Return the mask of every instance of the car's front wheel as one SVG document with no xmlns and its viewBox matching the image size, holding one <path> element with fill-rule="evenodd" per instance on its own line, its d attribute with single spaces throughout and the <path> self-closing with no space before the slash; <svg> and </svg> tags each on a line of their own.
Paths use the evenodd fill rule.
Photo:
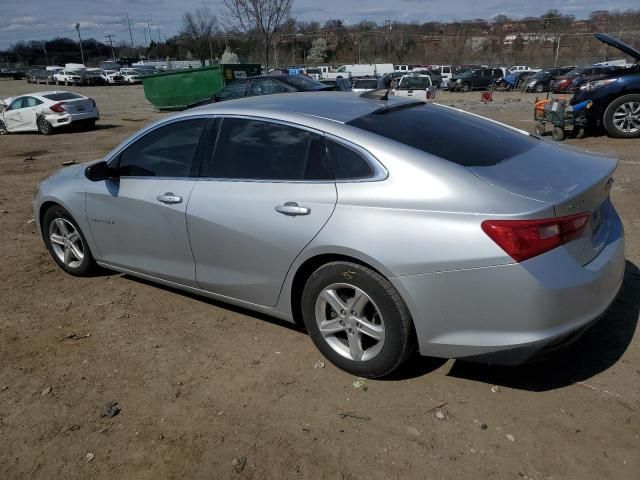
<svg viewBox="0 0 640 480">
<path fill-rule="evenodd" d="M 54 260 L 60 267 L 68 273 L 75 276 L 87 276 L 95 269 L 95 262 L 85 238 L 76 222 L 63 207 L 56 205 L 49 208 L 43 216 L 42 229 L 46 246 Z"/>
<path fill-rule="evenodd" d="M 603 118 L 603 122 L 606 130 L 611 136 L 619 138 L 636 138 L 640 137 L 640 94 L 629 94 L 620 97 L 609 104 L 605 111 Z"/>
<path fill-rule="evenodd" d="M 307 281 L 302 297 L 302 308 L 304 323 L 315 345 L 335 365 L 353 374 L 368 378 L 375 378 L 388 375 L 400 366 L 415 349 L 415 336 L 410 315 L 404 302 L 390 282 L 376 271 L 355 263 L 339 261 L 326 264 L 317 269 Z"/>
<path fill-rule="evenodd" d="M 537 83 L 536 85 L 535 83 L 534 89 L 536 93 L 542 93 L 545 91 L 545 87 L 543 83 Z"/>
</svg>

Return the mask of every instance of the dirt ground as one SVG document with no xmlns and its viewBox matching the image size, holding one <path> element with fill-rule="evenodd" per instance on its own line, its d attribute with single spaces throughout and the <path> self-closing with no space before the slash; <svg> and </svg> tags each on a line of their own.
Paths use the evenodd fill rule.
<svg viewBox="0 0 640 480">
<path fill-rule="evenodd" d="M 621 159 L 612 195 L 626 227 L 627 271 L 622 293 L 607 315 L 573 347 L 546 363 L 512 369 L 415 357 L 392 379 L 364 382 L 364 388 L 354 389 L 355 378 L 331 366 L 313 368 L 321 357 L 305 333 L 276 320 L 117 274 L 79 280 L 63 273 L 51 260 L 30 219 L 35 185 L 70 160 L 81 162 L 98 158 L 152 119 L 161 117 L 145 100 L 141 86 L 69 88 L 94 97 L 103 115 L 94 132 L 66 132 L 47 137 L 35 133 L 0 136 L 0 279 L 0 479 L 236 479 L 616 479 L 637 479 L 640 469 L 640 335 L 636 330 L 640 307 L 640 140 L 620 140 L 599 136 L 565 142 L 580 148 L 613 155 Z M 494 103 L 481 105 L 479 92 L 442 94 L 439 100 L 531 131 L 534 95 L 496 93 Z M 0 82 L 0 98 L 47 88 L 9 80 Z M 112 400 L 122 408 L 114 418 L 101 418 L 101 409 Z"/>
</svg>

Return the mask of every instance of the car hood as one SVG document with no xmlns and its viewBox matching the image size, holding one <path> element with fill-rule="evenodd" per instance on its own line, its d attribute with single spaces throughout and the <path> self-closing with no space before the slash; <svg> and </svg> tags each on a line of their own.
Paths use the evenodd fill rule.
<svg viewBox="0 0 640 480">
<path fill-rule="evenodd" d="M 597 39 L 604 43 L 612 46 L 620 50 L 626 54 L 636 59 L 636 60 L 640 60 L 640 51 L 636 49 L 616 38 L 606 34 L 602 33 L 596 33 L 595 36 Z"/>
</svg>

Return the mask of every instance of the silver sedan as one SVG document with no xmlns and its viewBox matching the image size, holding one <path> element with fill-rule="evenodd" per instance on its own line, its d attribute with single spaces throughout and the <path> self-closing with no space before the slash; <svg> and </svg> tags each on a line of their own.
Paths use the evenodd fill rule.
<svg viewBox="0 0 640 480">
<path fill-rule="evenodd" d="M 311 93 L 257 97 L 205 106 L 169 116 L 141 130 L 98 161 L 65 168 L 40 184 L 34 205 L 34 219 L 55 262 L 70 275 L 88 275 L 97 265 L 303 324 L 320 351 L 336 365 L 359 376 L 378 377 L 389 374 L 417 350 L 423 355 L 516 364 L 558 348 L 574 339 L 605 312 L 620 288 L 625 265 L 623 226 L 608 196 L 617 161 L 556 146 L 519 130 L 445 106 L 400 99 L 363 98 L 353 93 Z"/>
</svg>

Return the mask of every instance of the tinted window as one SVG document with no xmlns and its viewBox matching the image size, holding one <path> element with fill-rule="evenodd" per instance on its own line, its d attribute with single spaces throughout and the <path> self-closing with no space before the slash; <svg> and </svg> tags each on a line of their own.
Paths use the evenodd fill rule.
<svg viewBox="0 0 640 480">
<path fill-rule="evenodd" d="M 399 90 L 420 89 L 425 89 L 431 86 L 431 82 L 429 77 L 404 77 L 400 82 L 398 88 Z"/>
<path fill-rule="evenodd" d="M 31 97 L 24 97 L 22 104 L 22 108 L 25 108 L 34 107 L 42 103 L 41 101 L 35 98 Z"/>
<path fill-rule="evenodd" d="M 268 122 L 239 119 L 224 119 L 218 139 L 214 157 L 213 176 L 219 178 L 258 180 L 321 180 L 332 179 L 329 161 L 326 154 L 323 137 L 304 130 Z"/>
<path fill-rule="evenodd" d="M 234 81 L 229 84 L 224 88 L 217 93 L 216 96 L 218 99 L 223 100 L 244 97 L 247 85 L 247 81 Z"/>
<path fill-rule="evenodd" d="M 484 119 L 435 104 L 410 107 L 366 115 L 349 122 L 350 125 L 369 131 L 464 166 L 482 166 L 493 165 L 533 148 L 538 142 L 535 138 L 517 132 Z"/>
<path fill-rule="evenodd" d="M 373 170 L 369 163 L 357 152 L 338 143 L 327 139 L 327 145 L 333 168 L 334 173 L 336 180 L 357 179 L 367 178 L 373 176 Z"/>
<path fill-rule="evenodd" d="M 271 94 L 290 92 L 290 89 L 286 87 L 281 83 L 274 80 L 268 79 L 270 80 L 252 80 L 250 83 L 248 96 L 268 95 Z"/>
<path fill-rule="evenodd" d="M 360 89 L 376 89 L 377 87 L 377 80 L 373 79 L 369 80 L 358 80 L 354 81 L 354 83 L 353 88 Z"/>
<path fill-rule="evenodd" d="M 61 101 L 75 99 L 82 98 L 82 96 L 69 92 L 59 92 L 61 93 L 57 93 L 45 95 L 43 97 L 53 101 Z"/>
<path fill-rule="evenodd" d="M 155 129 L 138 140 L 121 153 L 119 161 L 120 176 L 188 177 L 197 176 L 195 157 L 200 137 L 206 123 L 204 119 L 180 121 Z"/>
<path fill-rule="evenodd" d="M 305 90 L 315 90 L 324 89 L 325 85 L 318 81 L 304 76 L 297 75 L 291 76 L 283 77 L 283 81 L 300 89 Z"/>
</svg>

